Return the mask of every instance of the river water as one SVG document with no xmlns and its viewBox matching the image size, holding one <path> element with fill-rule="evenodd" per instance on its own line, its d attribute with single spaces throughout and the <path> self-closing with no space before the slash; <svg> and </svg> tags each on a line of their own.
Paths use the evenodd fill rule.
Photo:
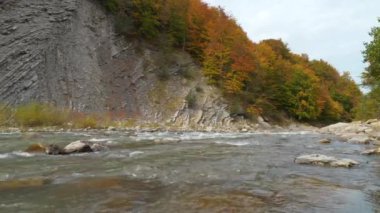
<svg viewBox="0 0 380 213">
<path fill-rule="evenodd" d="M 366 145 L 346 144 L 335 138 L 330 146 L 317 143 L 320 139 L 332 136 L 306 132 L 248 133 L 198 133 L 159 132 L 153 133 L 122 133 L 87 132 L 83 133 L 39 133 L 28 137 L 20 133 L 8 134 L 0 134 L 0 212 L 355 212 L 380 212 L 380 157 L 359 155 Z M 31 154 L 23 152 L 29 145 L 35 143 L 64 145 L 79 139 L 91 140 L 106 144 L 110 147 L 110 151 L 62 156 L 49 156 L 42 154 Z M 299 154 L 322 154 L 359 161 L 360 165 L 351 169 L 298 165 L 293 162 Z"/>
</svg>

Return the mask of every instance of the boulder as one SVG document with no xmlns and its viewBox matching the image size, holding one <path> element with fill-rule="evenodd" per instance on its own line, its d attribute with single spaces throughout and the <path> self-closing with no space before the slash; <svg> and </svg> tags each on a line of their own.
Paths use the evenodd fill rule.
<svg viewBox="0 0 380 213">
<path fill-rule="evenodd" d="M 342 134 L 337 134 L 342 140 L 347 141 L 355 137 L 359 136 L 361 136 L 355 133 L 340 133 Z"/>
<path fill-rule="evenodd" d="M 373 131 L 368 132 L 368 135 L 371 136 L 371 137 L 379 140 L 380 138 L 380 132 L 378 131 L 373 130 Z"/>
<path fill-rule="evenodd" d="M 106 129 L 109 131 L 117 131 L 117 128 L 112 126 L 110 126 Z"/>
<path fill-rule="evenodd" d="M 380 121 L 376 121 L 378 122 L 374 122 L 370 124 L 368 125 L 375 130 L 380 130 Z"/>
<path fill-rule="evenodd" d="M 356 165 L 360 164 L 358 162 L 350 159 L 338 159 L 334 157 L 318 154 L 312 154 L 308 155 L 304 155 L 300 156 L 295 159 L 295 163 L 301 164 L 305 164 L 322 166 L 341 167 L 349 168 L 355 165 Z"/>
<path fill-rule="evenodd" d="M 102 144 L 98 143 L 90 143 L 89 145 L 93 152 L 96 152 L 109 150 L 110 149 L 106 146 Z"/>
<path fill-rule="evenodd" d="M 25 152 L 32 153 L 44 153 L 46 148 L 45 146 L 39 143 L 37 144 L 33 144 L 28 147 L 25 151 Z"/>
<path fill-rule="evenodd" d="M 240 132 L 245 133 L 249 132 L 248 131 L 248 129 L 246 128 L 242 128 L 240 131 Z"/>
<path fill-rule="evenodd" d="M 359 135 L 355 136 L 351 138 L 347 141 L 348 143 L 359 144 L 370 144 L 372 141 L 371 137 L 367 135 Z"/>
<path fill-rule="evenodd" d="M 91 143 L 86 141 L 76 141 L 74 142 L 73 142 L 64 147 L 63 150 L 66 154 L 76 153 L 93 152 L 93 150 L 91 148 Z"/>
<path fill-rule="evenodd" d="M 351 123 L 339 123 L 328 126 L 320 129 L 320 132 L 325 133 L 330 133 L 339 135 L 344 134 L 357 134 L 370 132 L 372 131 L 372 127 L 371 125 L 359 122 L 353 122 Z"/>
<path fill-rule="evenodd" d="M 267 123 L 263 117 L 259 116 L 257 119 L 258 124 L 262 127 L 265 128 L 271 128 L 271 126 L 268 122 Z"/>
<path fill-rule="evenodd" d="M 351 167 L 359 164 L 358 162 L 350 159 L 338 159 L 338 160 L 331 162 L 331 166 L 334 167 L 344 167 L 349 168 Z"/>
<path fill-rule="evenodd" d="M 87 141 L 75 141 L 62 148 L 57 145 L 51 144 L 53 145 L 50 145 L 45 148 L 45 152 L 50 155 L 64 155 L 76 153 L 96 152 L 101 151 L 108 150 L 108 147 L 104 145 Z"/>
<path fill-rule="evenodd" d="M 323 139 L 319 141 L 319 143 L 324 144 L 330 144 L 331 142 L 331 140 L 327 138 L 325 139 Z"/>
<path fill-rule="evenodd" d="M 320 131 L 326 133 L 334 133 L 343 132 L 343 130 L 347 128 L 349 125 L 349 123 L 337 123 L 335 124 L 321 128 Z"/>
<path fill-rule="evenodd" d="M 376 149 L 371 149 L 363 151 L 361 154 L 365 155 L 369 155 L 380 154 L 380 148 L 374 148 Z"/>
<path fill-rule="evenodd" d="M 339 134 L 340 138 L 345 141 L 349 143 L 358 144 L 368 144 L 372 142 L 373 142 L 373 137 L 370 135 L 362 133 L 361 134 L 351 133 L 341 133 L 343 134 Z"/>
<path fill-rule="evenodd" d="M 369 124 L 375 123 L 380 121 L 377 119 L 371 119 L 369 120 L 368 120 L 364 123 Z"/>
<path fill-rule="evenodd" d="M 62 155 L 66 154 L 63 150 L 62 148 L 57 145 L 53 144 L 49 145 L 45 148 L 45 153 L 49 155 Z"/>
</svg>

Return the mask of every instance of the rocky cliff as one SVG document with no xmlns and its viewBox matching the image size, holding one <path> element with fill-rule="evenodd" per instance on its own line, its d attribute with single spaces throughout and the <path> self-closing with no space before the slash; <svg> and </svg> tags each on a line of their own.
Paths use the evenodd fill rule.
<svg viewBox="0 0 380 213">
<path fill-rule="evenodd" d="M 12 105 L 34 101 L 49 102 L 79 111 L 105 111 L 124 112 L 128 117 L 141 121 L 152 122 L 164 124 L 169 123 L 181 126 L 201 128 L 208 126 L 218 127 L 235 126 L 227 110 L 227 106 L 216 89 L 207 85 L 198 66 L 194 63 L 189 55 L 180 51 L 168 54 L 159 48 L 136 40 L 128 40 L 116 34 L 113 25 L 113 18 L 94 0 L 0 0 L 0 101 Z"/>
</svg>

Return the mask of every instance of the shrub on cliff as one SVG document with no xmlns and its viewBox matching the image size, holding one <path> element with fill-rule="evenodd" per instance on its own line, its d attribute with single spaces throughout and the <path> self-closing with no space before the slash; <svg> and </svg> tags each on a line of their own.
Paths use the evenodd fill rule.
<svg viewBox="0 0 380 213">
<path fill-rule="evenodd" d="M 11 108 L 7 107 L 9 106 L 4 105 L 0 105 L 0 126 L 9 126 L 12 122 L 12 112 Z"/>
<path fill-rule="evenodd" d="M 16 124 L 25 127 L 48 126 L 63 126 L 67 122 L 68 116 L 68 112 L 64 110 L 60 109 L 48 104 L 32 103 L 20 106 L 16 110 L 14 115 Z"/>
<path fill-rule="evenodd" d="M 189 109 L 194 109 L 196 106 L 197 98 L 195 92 L 192 91 L 191 90 L 185 98 L 186 101 Z"/>
<path fill-rule="evenodd" d="M 73 127 L 76 128 L 97 128 L 101 127 L 100 120 L 99 118 L 94 115 L 90 114 L 78 113 L 72 113 L 71 116 L 70 122 L 71 122 Z"/>
</svg>

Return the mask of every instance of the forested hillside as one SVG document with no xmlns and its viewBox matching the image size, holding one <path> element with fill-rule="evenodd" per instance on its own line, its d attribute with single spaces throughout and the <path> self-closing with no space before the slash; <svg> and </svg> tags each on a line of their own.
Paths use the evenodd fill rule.
<svg viewBox="0 0 380 213">
<path fill-rule="evenodd" d="M 339 74 L 337 70 L 327 62 L 322 60 L 310 60 L 306 54 L 299 55 L 292 52 L 283 41 L 272 39 L 265 40 L 258 43 L 252 42 L 233 17 L 229 15 L 221 8 L 211 7 L 199 0 L 98 0 L 111 13 L 115 15 L 115 25 L 118 32 L 129 38 L 143 39 L 169 52 L 175 49 L 183 49 L 191 54 L 196 61 L 201 65 L 204 75 L 208 77 L 209 84 L 214 85 L 222 90 L 224 96 L 230 104 L 231 115 L 242 116 L 253 119 L 260 115 L 272 120 L 279 120 L 290 117 L 302 121 L 330 122 L 353 119 L 354 109 L 358 104 L 361 98 L 361 92 L 348 73 Z"/>
</svg>

